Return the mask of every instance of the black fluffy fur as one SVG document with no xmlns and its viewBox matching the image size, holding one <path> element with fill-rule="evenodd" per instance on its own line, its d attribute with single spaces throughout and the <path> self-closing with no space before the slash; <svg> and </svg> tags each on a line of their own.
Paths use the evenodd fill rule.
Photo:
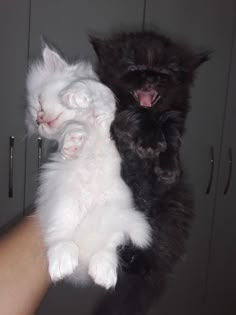
<svg viewBox="0 0 236 315">
<path fill-rule="evenodd" d="M 179 155 L 181 140 L 185 127 L 185 122 L 189 107 L 189 101 L 190 87 L 193 82 L 195 69 L 209 57 L 206 53 L 196 54 L 189 48 L 175 43 L 164 36 L 151 32 L 138 32 L 136 33 L 124 33 L 118 34 L 107 40 L 91 39 L 99 61 L 97 70 L 101 81 L 111 88 L 117 97 L 117 107 L 116 116 L 110 131 L 122 158 L 122 177 L 132 191 L 135 204 L 137 209 L 145 214 L 152 228 L 152 245 L 145 250 L 140 250 L 129 244 L 119 249 L 120 265 L 119 278 L 115 291 L 109 292 L 95 314 L 108 315 L 146 315 L 152 303 L 158 299 L 164 288 L 167 274 L 172 271 L 174 265 L 184 253 L 184 249 L 193 213 L 193 202 L 191 193 L 186 185 Z M 146 93 L 157 91 L 157 96 L 149 106 L 143 106 L 134 91 L 140 91 Z"/>
</svg>

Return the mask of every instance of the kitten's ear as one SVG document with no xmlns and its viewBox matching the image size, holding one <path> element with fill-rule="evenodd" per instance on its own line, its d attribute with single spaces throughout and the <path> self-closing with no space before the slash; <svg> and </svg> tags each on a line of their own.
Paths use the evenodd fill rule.
<svg viewBox="0 0 236 315">
<path fill-rule="evenodd" d="M 49 69 L 54 70 L 60 69 L 64 69 L 67 65 L 66 61 L 54 50 L 50 49 L 45 43 L 42 52 L 42 54 L 44 63 Z"/>
<path fill-rule="evenodd" d="M 104 56 L 108 54 L 111 50 L 109 43 L 107 40 L 103 40 L 96 37 L 90 36 L 90 42 L 92 45 L 99 60 L 100 61 L 102 61 Z"/>
<path fill-rule="evenodd" d="M 201 64 L 209 60 L 210 58 L 210 52 L 208 51 L 209 52 L 205 51 L 207 52 L 202 52 L 195 55 L 193 59 L 192 65 L 191 66 L 193 70 L 197 69 Z"/>
</svg>

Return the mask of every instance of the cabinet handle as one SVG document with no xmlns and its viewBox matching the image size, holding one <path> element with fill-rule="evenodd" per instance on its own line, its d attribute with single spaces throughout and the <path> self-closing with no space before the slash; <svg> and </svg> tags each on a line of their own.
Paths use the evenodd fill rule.
<svg viewBox="0 0 236 315">
<path fill-rule="evenodd" d="M 40 138 L 39 136 L 37 140 L 38 142 L 38 168 L 40 168 L 42 164 L 42 150 L 43 144 L 41 136 Z"/>
<path fill-rule="evenodd" d="M 207 196 L 210 193 L 212 184 L 213 177 L 214 171 L 214 149 L 211 145 L 210 150 L 210 174 L 209 181 L 206 191 Z"/>
<path fill-rule="evenodd" d="M 9 198 L 13 198 L 13 167 L 14 149 L 14 136 L 10 136 L 9 139 L 9 175 L 8 192 L 8 196 Z"/>
<path fill-rule="evenodd" d="M 228 177 L 226 185 L 224 190 L 224 194 L 225 196 L 228 192 L 230 186 L 231 180 L 232 171 L 233 161 L 232 154 L 232 150 L 231 146 L 228 150 L 228 167 L 229 165 Z"/>
</svg>

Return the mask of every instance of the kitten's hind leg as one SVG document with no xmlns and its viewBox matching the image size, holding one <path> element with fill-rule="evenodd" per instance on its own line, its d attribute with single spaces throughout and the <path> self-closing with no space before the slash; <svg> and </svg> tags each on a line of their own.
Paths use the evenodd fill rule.
<svg viewBox="0 0 236 315">
<path fill-rule="evenodd" d="M 71 241 L 60 241 L 55 244 L 49 248 L 47 253 L 48 259 L 49 269 L 49 273 L 52 281 L 55 282 L 60 280 L 67 276 L 71 275 L 77 266 L 78 264 L 79 250 L 75 243 Z"/>
<path fill-rule="evenodd" d="M 118 257 L 116 249 L 120 245 L 124 245 L 126 238 L 124 233 L 115 233 L 111 238 L 108 243 L 106 247 L 102 250 L 93 255 L 90 261 L 88 273 L 93 279 L 95 283 L 108 289 L 115 287 L 117 280 Z"/>
</svg>

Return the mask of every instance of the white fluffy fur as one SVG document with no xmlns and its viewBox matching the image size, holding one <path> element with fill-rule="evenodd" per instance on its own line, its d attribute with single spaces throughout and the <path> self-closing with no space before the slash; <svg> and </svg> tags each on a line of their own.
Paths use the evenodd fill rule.
<svg viewBox="0 0 236 315">
<path fill-rule="evenodd" d="M 115 286 L 117 279 L 118 256 L 116 252 L 117 246 L 124 245 L 129 238 L 136 246 L 144 248 L 150 244 L 150 228 L 144 216 L 134 209 L 131 193 L 126 185 L 120 177 L 120 157 L 110 136 L 110 125 L 114 117 L 115 105 L 115 100 L 111 91 L 99 82 L 90 64 L 83 62 L 73 65 L 69 65 L 61 58 L 57 52 L 45 47 L 42 61 L 33 64 L 27 77 L 28 103 L 26 122 L 30 134 L 36 132 L 47 138 L 56 139 L 59 143 L 59 149 L 43 167 L 40 177 L 40 183 L 36 203 L 41 227 L 46 245 L 49 264 L 49 272 L 53 282 L 66 277 L 75 283 L 85 283 L 91 278 L 98 284 L 108 289 Z M 36 121 L 41 114 L 45 122 L 37 125 Z"/>
</svg>

